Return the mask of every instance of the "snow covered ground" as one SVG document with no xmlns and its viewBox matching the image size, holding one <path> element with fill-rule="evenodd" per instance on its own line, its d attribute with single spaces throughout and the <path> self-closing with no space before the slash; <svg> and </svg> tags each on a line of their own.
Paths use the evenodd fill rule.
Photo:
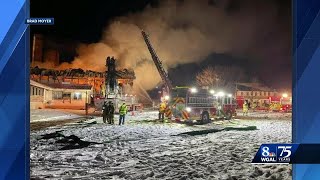
<svg viewBox="0 0 320 180">
<path fill-rule="evenodd" d="M 288 119 L 292 117 L 292 113 L 278 112 L 271 112 L 259 111 L 255 111 L 255 112 L 251 110 L 250 110 L 248 114 L 249 119 L 250 118 L 269 119 L 278 119 L 276 120 L 283 119 Z M 237 110 L 237 114 L 240 116 L 242 116 L 242 110 Z"/>
<path fill-rule="evenodd" d="M 259 146 L 263 143 L 289 143 L 291 139 L 291 119 L 284 120 L 272 119 L 246 120 L 233 120 L 232 123 L 222 124 L 226 127 L 231 124 L 257 126 L 258 130 L 250 131 L 225 131 L 195 136 L 177 135 L 181 133 L 207 128 L 217 128 L 223 125 L 216 123 L 200 126 L 187 126 L 180 124 L 145 123 L 141 120 L 146 119 L 153 120 L 158 116 L 155 111 L 127 117 L 127 124 L 123 126 L 101 124 L 101 118 L 94 119 L 99 123 L 72 124 L 59 129 L 55 127 L 31 133 L 30 139 L 31 151 L 31 177 L 41 179 L 291 179 L 291 165 L 254 165 L 250 164 Z M 62 146 L 57 144 L 59 138 L 41 139 L 41 135 L 52 133 L 57 131 L 66 136 L 74 135 L 85 141 L 97 142 L 102 144 L 93 144 L 81 149 L 65 150 L 59 150 Z"/>
<path fill-rule="evenodd" d="M 30 121 L 32 122 L 45 121 L 60 120 L 71 119 L 80 117 L 80 116 L 73 113 L 66 112 L 61 110 L 51 109 L 38 109 L 34 110 L 31 110 L 30 113 Z"/>
</svg>

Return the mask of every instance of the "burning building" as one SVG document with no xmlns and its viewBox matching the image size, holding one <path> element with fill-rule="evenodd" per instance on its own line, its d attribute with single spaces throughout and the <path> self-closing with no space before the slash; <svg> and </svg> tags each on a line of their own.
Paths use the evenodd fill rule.
<svg viewBox="0 0 320 180">
<path fill-rule="evenodd" d="M 62 70 L 39 68 L 38 66 L 30 68 L 31 90 L 31 103 L 33 108 L 62 108 L 62 107 L 83 109 L 86 103 L 97 105 L 95 100 L 98 99 L 104 100 L 98 104 L 98 106 L 106 99 L 116 98 L 121 99 L 129 104 L 137 104 L 137 98 L 133 95 L 132 88 L 135 75 L 133 70 L 127 69 L 116 70 L 115 59 L 108 57 L 107 62 L 108 62 L 107 66 L 108 70 L 105 72 L 100 72 L 80 69 L 70 69 Z"/>
<path fill-rule="evenodd" d="M 83 85 L 92 86 L 91 90 L 89 94 L 90 100 L 88 103 L 93 104 L 97 106 L 101 106 L 101 99 L 107 99 L 118 98 L 125 99 L 118 102 L 125 102 L 128 104 L 132 104 L 137 102 L 137 96 L 134 95 L 133 82 L 136 78 L 134 70 L 124 68 L 120 69 L 117 65 L 122 65 L 121 60 L 116 60 L 112 57 L 108 57 L 106 68 L 102 65 L 103 63 L 102 55 L 97 52 L 98 56 L 93 56 L 89 58 L 84 58 L 78 54 L 81 50 L 82 45 L 77 42 L 70 41 L 52 37 L 45 36 L 40 34 L 35 34 L 32 43 L 32 58 L 30 73 L 30 79 L 38 83 L 40 83 L 49 87 L 55 87 L 62 84 L 69 84 L 74 86 Z M 96 102 L 99 100 L 98 105 Z"/>
</svg>

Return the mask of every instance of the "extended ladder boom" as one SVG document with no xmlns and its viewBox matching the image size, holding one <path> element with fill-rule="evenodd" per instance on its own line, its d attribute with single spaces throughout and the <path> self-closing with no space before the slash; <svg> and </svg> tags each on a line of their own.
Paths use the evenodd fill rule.
<svg viewBox="0 0 320 180">
<path fill-rule="evenodd" d="M 149 38 L 147 34 L 143 31 L 141 32 L 147 46 L 153 60 L 161 77 L 162 81 L 163 81 L 167 89 L 167 91 L 170 91 L 173 87 L 171 82 L 166 71 L 164 69 L 161 61 L 158 57 L 149 40 Z"/>
</svg>

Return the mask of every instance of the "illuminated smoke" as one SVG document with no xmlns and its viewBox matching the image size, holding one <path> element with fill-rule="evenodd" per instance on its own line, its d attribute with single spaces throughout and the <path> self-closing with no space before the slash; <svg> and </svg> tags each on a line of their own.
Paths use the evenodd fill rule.
<svg viewBox="0 0 320 180">
<path fill-rule="evenodd" d="M 79 46 L 78 51 L 79 56 L 70 64 L 63 64 L 58 68 L 80 68 L 101 71 L 105 70 L 105 60 L 107 56 L 113 56 L 118 59 L 118 64 L 123 68 L 134 68 L 137 77 L 136 81 L 142 85 L 144 89 L 153 89 L 160 81 L 160 77 L 152 61 L 149 53 L 141 35 L 141 28 L 149 34 L 151 42 L 159 57 L 163 62 L 166 69 L 174 67 L 179 64 L 197 62 L 205 58 L 212 53 L 227 53 L 239 56 L 247 56 L 257 58 L 265 58 L 265 48 L 264 43 L 274 47 L 276 52 L 287 52 L 286 44 L 281 41 L 282 38 L 290 38 L 290 34 L 286 34 L 277 29 L 282 22 L 278 19 L 278 7 L 274 1 L 252 0 L 233 1 L 227 0 L 214 1 L 200 0 L 193 0 L 177 1 L 169 0 L 167 1 L 162 1 L 157 8 L 147 7 L 143 12 L 132 14 L 114 19 L 112 23 L 108 25 L 103 33 L 103 37 L 100 42 L 86 45 L 83 44 Z M 282 58 L 282 55 L 276 54 L 280 57 L 272 57 L 271 61 L 276 61 Z M 272 44 L 275 37 L 279 39 L 276 44 Z"/>
</svg>

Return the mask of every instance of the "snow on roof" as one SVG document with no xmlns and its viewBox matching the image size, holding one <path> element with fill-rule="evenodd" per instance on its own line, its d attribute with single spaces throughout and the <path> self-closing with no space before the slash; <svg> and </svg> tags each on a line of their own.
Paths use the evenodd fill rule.
<svg viewBox="0 0 320 180">
<path fill-rule="evenodd" d="M 75 89 L 82 90 L 80 89 L 85 90 L 91 90 L 92 86 L 91 85 L 83 84 L 59 84 L 55 83 L 57 84 L 45 84 L 48 86 L 52 88 L 59 89 Z"/>
<path fill-rule="evenodd" d="M 86 90 L 91 90 L 92 88 L 92 86 L 87 84 L 78 84 L 62 83 L 43 83 L 37 82 L 33 80 L 30 80 L 30 85 L 31 85 L 47 89 L 69 89 Z"/>
<path fill-rule="evenodd" d="M 50 87 L 45 84 L 35 81 L 30 79 L 30 85 L 42 88 L 47 89 L 52 89 Z"/>
</svg>

